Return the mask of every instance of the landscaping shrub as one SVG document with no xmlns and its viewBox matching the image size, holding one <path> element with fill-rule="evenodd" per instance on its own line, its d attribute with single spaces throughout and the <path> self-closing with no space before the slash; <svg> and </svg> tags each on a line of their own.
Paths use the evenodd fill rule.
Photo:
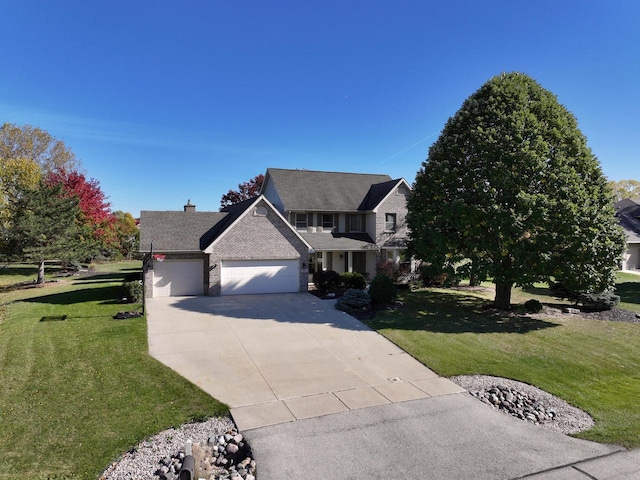
<svg viewBox="0 0 640 480">
<path fill-rule="evenodd" d="M 357 311 L 361 311 L 366 308 L 371 304 L 371 298 L 368 293 L 361 289 L 348 289 L 336 302 L 335 307 L 340 310 L 348 313 L 352 313 Z"/>
<path fill-rule="evenodd" d="M 549 290 L 556 298 L 572 300 L 576 300 L 578 295 L 569 290 L 563 283 L 559 282 L 549 282 Z"/>
<path fill-rule="evenodd" d="M 446 286 L 448 279 L 448 275 L 440 270 L 436 269 L 430 265 L 424 265 L 420 267 L 420 276 L 425 287 L 441 287 Z"/>
<path fill-rule="evenodd" d="M 619 304 L 620 300 L 619 296 L 610 291 L 595 293 L 583 293 L 578 295 L 578 302 L 588 309 L 591 310 L 598 311 L 611 310 Z"/>
<path fill-rule="evenodd" d="M 378 305 L 385 305 L 391 303 L 397 297 L 397 289 L 392 280 L 387 276 L 383 274 L 379 274 L 372 280 L 369 289 L 369 293 L 372 303 Z"/>
<path fill-rule="evenodd" d="M 565 287 L 562 283 L 554 283 L 550 285 L 550 290 L 556 297 L 571 300 L 582 305 L 589 310 L 598 311 L 610 310 L 617 306 L 620 301 L 620 297 L 611 291 L 592 293 L 574 292 Z"/>
<path fill-rule="evenodd" d="M 123 295 L 129 303 L 141 303 L 143 300 L 143 287 L 141 281 L 129 281 L 123 283 Z"/>
<path fill-rule="evenodd" d="M 366 281 L 365 277 L 361 274 L 356 272 L 346 272 L 339 275 L 343 286 L 348 289 L 357 289 L 362 290 L 366 288 Z"/>
<path fill-rule="evenodd" d="M 315 286 L 317 289 L 323 292 L 333 291 L 337 289 L 340 285 L 341 281 L 340 275 L 336 272 L 332 270 L 321 270 L 314 273 L 312 278 Z"/>
<path fill-rule="evenodd" d="M 534 299 L 530 299 L 524 303 L 525 310 L 529 313 L 538 313 L 542 311 L 543 307 L 542 303 L 539 301 Z"/>
</svg>

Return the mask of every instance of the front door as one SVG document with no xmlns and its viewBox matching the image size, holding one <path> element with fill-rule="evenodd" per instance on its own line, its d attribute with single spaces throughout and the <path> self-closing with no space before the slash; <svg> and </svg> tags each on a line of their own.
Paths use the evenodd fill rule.
<svg viewBox="0 0 640 480">
<path fill-rule="evenodd" d="M 352 252 L 352 259 L 353 271 L 361 274 L 366 277 L 366 252 Z"/>
</svg>

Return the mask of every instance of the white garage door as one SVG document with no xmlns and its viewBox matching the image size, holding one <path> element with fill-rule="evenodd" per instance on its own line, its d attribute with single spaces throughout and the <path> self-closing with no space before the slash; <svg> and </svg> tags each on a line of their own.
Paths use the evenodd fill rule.
<svg viewBox="0 0 640 480">
<path fill-rule="evenodd" d="M 153 297 L 159 297 L 176 296 L 199 295 L 203 294 L 203 260 L 166 260 L 162 262 L 155 261 L 153 268 Z"/>
<path fill-rule="evenodd" d="M 299 292 L 299 260 L 273 260 L 229 261 L 222 261 L 221 274 L 221 290 L 223 295 L 244 294 L 274 293 Z"/>
</svg>

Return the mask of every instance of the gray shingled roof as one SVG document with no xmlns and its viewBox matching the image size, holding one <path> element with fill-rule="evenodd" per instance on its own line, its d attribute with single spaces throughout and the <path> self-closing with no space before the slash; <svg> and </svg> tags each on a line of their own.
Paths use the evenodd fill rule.
<svg viewBox="0 0 640 480">
<path fill-rule="evenodd" d="M 150 252 L 152 243 L 154 252 L 169 252 L 173 251 L 188 252 L 202 252 L 201 238 L 206 235 L 211 236 L 213 228 L 230 214 L 223 212 L 195 212 L 173 211 L 142 211 L 140 217 L 140 252 Z"/>
<path fill-rule="evenodd" d="M 269 168 L 267 172 L 268 181 L 273 181 L 286 211 L 348 211 L 369 210 L 371 206 L 376 198 L 382 199 L 386 193 L 382 195 L 385 188 L 392 188 L 387 185 L 393 182 L 390 176 L 386 175 L 296 170 Z M 375 192 L 372 191 L 372 187 L 380 184 L 386 185 L 375 187 Z M 365 200 L 369 195 L 369 200 Z"/>
<path fill-rule="evenodd" d="M 333 251 L 364 250 L 377 250 L 377 246 L 367 233 L 314 233 L 302 232 L 301 235 L 311 246 L 316 251 Z"/>
<path fill-rule="evenodd" d="M 620 224 L 627 235 L 627 241 L 630 243 L 640 243 L 640 201 L 638 201 L 626 198 L 616 203 L 616 215 Z"/>
</svg>

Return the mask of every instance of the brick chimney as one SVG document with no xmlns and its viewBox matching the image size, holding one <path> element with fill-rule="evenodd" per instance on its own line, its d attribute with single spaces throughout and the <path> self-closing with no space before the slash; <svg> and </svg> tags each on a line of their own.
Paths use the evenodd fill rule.
<svg viewBox="0 0 640 480">
<path fill-rule="evenodd" d="M 190 200 L 190 198 L 185 206 L 184 204 L 184 212 L 195 212 L 196 210 L 196 206 L 191 204 Z"/>
</svg>

